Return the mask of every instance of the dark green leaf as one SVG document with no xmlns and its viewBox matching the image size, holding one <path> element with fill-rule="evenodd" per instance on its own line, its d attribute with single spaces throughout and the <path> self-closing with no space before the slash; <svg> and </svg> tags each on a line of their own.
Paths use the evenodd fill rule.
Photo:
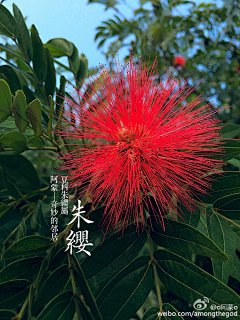
<svg viewBox="0 0 240 320">
<path fill-rule="evenodd" d="M 63 263 L 66 262 L 67 257 L 64 246 L 57 251 L 58 252 L 53 252 L 53 249 L 51 253 L 52 254 L 49 259 L 49 265 L 48 270 L 51 271 L 55 270 L 55 269 Z"/>
<path fill-rule="evenodd" d="M 11 113 L 11 106 L 12 102 L 11 93 L 9 86 L 5 80 L 0 79 L 0 122 L 2 122 L 6 120 L 7 118 Z M 0 9 L 1 7 L 3 5 L 0 5 Z"/>
<path fill-rule="evenodd" d="M 26 319 L 31 320 L 32 318 L 32 306 L 34 298 L 34 286 L 32 283 L 29 290 L 28 301 L 28 318 Z"/>
<path fill-rule="evenodd" d="M 33 53 L 31 38 L 29 34 L 29 32 L 22 14 L 18 7 L 14 4 L 13 5 L 13 11 L 15 19 L 17 24 L 17 28 L 18 32 L 17 33 L 17 37 L 18 43 L 25 56 L 29 62 L 32 60 L 32 51 Z"/>
<path fill-rule="evenodd" d="M 13 101 L 12 108 L 13 114 L 14 112 L 15 122 L 17 127 L 21 133 L 25 132 L 26 129 L 29 123 L 25 113 L 26 111 L 27 106 L 26 97 L 22 90 L 18 90 L 15 95 Z"/>
<path fill-rule="evenodd" d="M 65 89 L 66 83 L 67 81 L 65 77 L 61 75 L 60 80 L 60 87 L 61 88 L 57 89 L 56 95 L 57 93 L 56 100 L 56 108 L 57 112 L 61 112 L 60 111 L 62 108 L 63 98 L 65 95 Z"/>
<path fill-rule="evenodd" d="M 183 222 L 192 226 L 196 228 L 198 224 L 200 218 L 200 214 L 199 209 L 196 213 L 193 209 L 193 211 L 190 211 L 185 207 L 181 204 L 178 204 L 180 217 L 179 216 L 177 217 L 180 222 Z"/>
<path fill-rule="evenodd" d="M 142 318 L 142 320 L 159 320 L 158 314 L 159 310 L 159 308 L 157 307 L 152 307 L 148 309 L 144 314 Z"/>
<path fill-rule="evenodd" d="M 1 4 L 0 5 L 0 34 L 6 35 L 7 36 L 13 38 L 16 36 L 16 32 L 17 28 L 15 19 L 14 18 L 6 7 Z"/>
<path fill-rule="evenodd" d="M 167 315 L 167 316 L 163 314 L 164 318 L 164 319 L 169 320 L 185 320 L 180 316 L 178 316 L 178 312 L 172 305 L 168 303 L 164 303 L 163 305 L 163 309 L 166 314 L 167 312 Z M 169 313 L 173 315 L 171 316 L 168 315 Z"/>
<path fill-rule="evenodd" d="M 0 143 L 1 143 L 12 148 L 14 150 L 20 153 L 26 150 L 27 148 L 27 140 L 25 136 L 21 133 L 13 131 L 7 133 L 0 138 Z"/>
<path fill-rule="evenodd" d="M 56 86 L 56 74 L 53 59 L 51 54 L 48 48 L 45 48 L 46 57 L 47 61 L 47 73 L 45 81 L 45 89 L 47 96 L 51 95 L 53 97 L 55 92 Z"/>
<path fill-rule="evenodd" d="M 218 199 L 219 199 L 228 195 L 239 193 L 240 193 L 240 172 L 234 171 L 227 171 L 229 172 L 224 172 L 223 176 L 217 177 L 216 176 L 217 180 L 212 183 L 212 187 L 213 191 L 209 192 L 209 196 L 208 194 L 204 199 L 204 203 L 213 203 Z"/>
<path fill-rule="evenodd" d="M 10 320 L 16 316 L 16 315 L 13 311 L 4 309 L 2 310 L 0 310 L 0 319 L 5 320 Z"/>
<path fill-rule="evenodd" d="M 235 257 L 236 245 L 236 241 L 234 232 L 226 221 L 216 214 L 212 213 L 212 209 L 208 208 L 206 212 L 207 214 L 206 218 L 207 220 L 207 227 L 209 236 L 228 257 L 230 260 L 225 262 L 214 259 L 212 259 L 213 269 L 215 277 L 227 285 L 231 268 L 232 270 L 234 255 Z M 240 268 L 240 263 L 239 266 Z"/>
<path fill-rule="evenodd" d="M 33 308 L 36 310 L 40 308 L 46 304 L 56 296 L 64 287 L 67 283 L 69 278 L 69 274 L 68 265 L 62 265 L 57 269 L 53 272 L 50 275 L 43 283 L 40 288 L 38 292 L 38 299 L 34 304 Z"/>
<path fill-rule="evenodd" d="M 80 265 L 78 260 L 77 259 L 75 254 L 74 257 L 77 267 L 77 269 L 74 269 L 74 274 L 76 281 L 77 287 L 81 288 L 80 289 L 80 294 L 82 294 L 83 295 L 87 305 L 89 306 L 93 315 L 96 319 L 103 320 L 102 316 L 96 303 L 96 301 L 90 289 L 87 281 Z"/>
<path fill-rule="evenodd" d="M 44 252 L 51 246 L 51 242 L 49 238 L 47 238 L 39 236 L 32 235 L 26 237 L 19 240 L 13 244 L 3 253 L 2 258 L 5 259 L 11 259 L 15 258 L 19 256 L 30 256 L 34 254 L 36 255 L 40 253 Z"/>
<path fill-rule="evenodd" d="M 222 132 L 221 136 L 222 138 L 226 138 L 231 139 L 236 137 L 240 132 L 240 125 L 238 124 L 229 123 L 227 124 L 221 128 L 221 134 Z"/>
<path fill-rule="evenodd" d="M 49 43 L 45 43 L 47 44 L 44 44 L 44 46 L 46 49 L 47 47 L 53 57 L 57 58 L 60 57 L 65 56 L 67 55 L 65 51 L 60 48 Z"/>
<path fill-rule="evenodd" d="M 69 58 L 69 64 L 71 69 L 75 75 L 76 75 L 79 69 L 80 64 L 80 60 L 78 56 L 78 51 L 74 44 L 73 45 L 73 52 L 71 56 Z"/>
<path fill-rule="evenodd" d="M 165 303 L 163 305 L 163 311 L 161 315 L 161 318 L 167 320 L 185 320 L 180 316 L 178 316 L 178 312 L 171 304 Z M 146 311 L 143 316 L 142 320 L 159 320 L 158 312 L 159 314 L 159 308 L 157 307 L 152 307 Z M 171 317 L 170 315 L 171 313 Z"/>
<path fill-rule="evenodd" d="M 209 298 L 209 303 L 204 311 L 210 311 L 211 304 L 221 305 L 222 304 L 234 304 L 240 306 L 240 297 L 231 289 L 211 275 L 206 272 L 187 260 L 174 253 L 164 250 L 159 250 L 154 253 L 154 256 L 157 261 L 157 269 L 159 277 L 165 286 L 175 294 L 188 302 L 188 303 L 193 304 L 198 299 L 205 297 Z M 226 319 L 223 317 L 218 317 L 221 319 Z"/>
<path fill-rule="evenodd" d="M 71 57 L 73 53 L 74 49 L 73 44 L 67 40 L 62 38 L 56 38 L 49 40 L 46 45 L 48 48 L 50 52 L 54 57 L 58 57 L 65 56 Z"/>
<path fill-rule="evenodd" d="M 40 182 L 37 174 L 35 169 L 31 163 L 31 162 L 21 155 L 13 152 L 5 152 L 0 154 L 0 165 L 4 168 L 8 178 L 11 183 L 17 183 L 22 186 L 24 190 L 28 190 L 31 191 L 36 190 L 40 188 Z"/>
<path fill-rule="evenodd" d="M 213 207 L 217 212 L 230 219 L 234 219 L 238 220 L 240 217 L 240 209 L 239 205 L 240 197 L 240 192 L 238 193 L 226 196 L 224 196 L 213 203 Z"/>
<path fill-rule="evenodd" d="M 26 115 L 30 121 L 32 125 L 33 129 L 35 133 L 35 137 L 38 138 L 42 133 L 42 115 L 41 102 L 37 99 L 35 99 L 28 105 L 26 111 Z"/>
<path fill-rule="evenodd" d="M 32 229 L 45 236 L 49 234 L 50 233 L 50 229 L 44 217 L 42 210 L 42 202 L 39 200 L 38 200 L 32 216 L 30 224 Z"/>
<path fill-rule="evenodd" d="M 226 154 L 220 157 L 225 161 L 225 162 L 240 155 L 240 140 L 228 140 L 224 146 L 224 148 L 226 152 Z"/>
<path fill-rule="evenodd" d="M 151 231 L 151 236 L 155 243 L 163 247 L 172 248 L 172 249 L 190 252 L 222 260 L 228 260 L 228 258 L 222 250 L 210 239 L 203 234 L 203 233 L 191 226 L 181 222 L 169 219 L 165 219 L 165 229 L 164 231 L 161 225 L 153 225 L 153 231 Z"/>
<path fill-rule="evenodd" d="M 33 51 L 33 68 L 35 72 L 40 83 L 42 83 L 45 81 L 47 72 L 47 61 L 45 51 L 43 45 L 43 44 L 36 28 L 35 25 L 32 25 L 31 30 L 31 35 Z"/>
<path fill-rule="evenodd" d="M 0 282 L 4 282 L 18 278 L 19 279 L 25 279 L 30 280 L 38 271 L 43 258 L 39 257 L 35 257 L 33 258 L 23 259 L 13 262 L 8 265 L 3 269 L 0 272 Z"/>
<path fill-rule="evenodd" d="M 78 82 L 83 79 L 87 76 L 88 68 L 88 60 L 84 54 L 81 54 L 80 59 L 80 64 L 76 77 L 77 82 Z M 79 85 L 79 83 L 76 84 Z"/>
<path fill-rule="evenodd" d="M 121 270 L 136 257 L 139 252 L 143 246 L 146 240 L 146 233 L 144 232 L 140 235 L 136 232 L 135 228 L 124 233 L 124 235 L 117 233 L 105 239 L 102 245 L 97 247 L 92 253 L 91 257 L 86 257 L 82 264 L 83 271 L 85 275 L 88 280 L 90 287 L 97 289 L 98 293 L 102 290 L 103 286 L 117 273 Z"/>
<path fill-rule="evenodd" d="M 21 193 L 17 187 L 9 181 L 9 180 L 4 170 L 4 181 L 7 189 L 10 195 L 14 197 L 15 199 L 19 199 L 23 197 Z"/>
<path fill-rule="evenodd" d="M 19 279 L 17 280 L 13 280 L 1 283 L 0 286 L 0 309 L 7 308 L 11 309 L 14 308 L 21 302 L 25 299 L 28 294 L 28 287 L 30 284 L 30 282 L 26 280 Z"/>
<path fill-rule="evenodd" d="M 57 296 L 47 304 L 47 305 L 41 312 L 37 317 L 36 320 L 45 320 L 49 319 L 60 320 L 72 320 L 73 317 L 75 313 L 75 307 L 72 292 L 63 292 Z"/>
<path fill-rule="evenodd" d="M 34 92 L 31 91 L 27 86 L 23 86 L 23 91 L 25 95 L 27 100 L 27 104 L 31 103 L 36 98 Z"/>
<path fill-rule="evenodd" d="M 28 145 L 30 144 L 37 148 L 38 149 L 42 149 L 44 145 L 43 144 L 42 140 L 39 138 L 31 137 L 28 141 Z"/>
<path fill-rule="evenodd" d="M 0 74 L 4 75 L 3 76 L 3 80 L 5 80 L 8 84 L 11 90 L 12 94 L 15 94 L 16 91 L 20 89 L 21 89 L 21 85 L 17 74 L 12 67 L 11 67 L 7 65 L 2 65 L 4 66 L 0 66 Z"/>
<path fill-rule="evenodd" d="M 23 219 L 22 222 L 21 222 L 17 232 L 16 231 L 15 241 L 17 241 L 21 239 L 22 238 L 26 237 L 27 230 L 25 222 L 25 219 Z"/>
<path fill-rule="evenodd" d="M 152 288 L 153 284 L 153 272 L 152 267 L 149 263 L 149 257 L 141 257 L 136 259 L 124 269 L 113 278 L 106 286 L 97 299 L 98 304 L 101 312 L 103 316 L 104 320 L 118 320 L 127 319 L 137 311 L 141 306 Z M 119 293 L 124 292 L 124 295 Z"/>
</svg>

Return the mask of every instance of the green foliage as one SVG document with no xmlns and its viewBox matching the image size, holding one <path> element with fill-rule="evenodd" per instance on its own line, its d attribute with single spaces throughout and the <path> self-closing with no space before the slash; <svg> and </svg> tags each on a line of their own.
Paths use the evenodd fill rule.
<svg viewBox="0 0 240 320">
<path fill-rule="evenodd" d="M 221 156 L 226 165 L 221 176 L 213 176 L 212 190 L 201 200 L 195 199 L 198 208 L 193 212 L 176 203 L 181 218 L 173 219 L 177 212 L 170 212 L 165 218 L 165 231 L 161 225 L 147 223 L 145 230 L 137 230 L 132 226 L 106 236 L 99 226 L 104 210 L 101 206 L 93 209 L 88 218 L 96 223 L 89 225 L 82 221 L 81 226 L 89 231 L 90 239 L 94 245 L 91 256 L 66 252 L 66 239 L 70 229 L 76 230 L 76 225 L 67 225 L 71 218 L 59 214 L 59 232 L 57 241 L 51 241 L 51 203 L 54 197 L 48 178 L 55 174 L 56 158 L 64 155 L 67 149 L 72 151 L 72 140 L 68 144 L 60 137 L 55 135 L 54 129 L 63 125 L 66 116 L 62 105 L 64 97 L 72 99 L 66 92 L 66 84 L 74 78 L 76 89 L 85 90 L 85 97 L 94 98 L 83 83 L 89 72 L 87 57 L 71 42 L 63 38 L 53 38 L 44 44 L 34 24 L 29 31 L 23 15 L 17 6 L 13 4 L 13 14 L 0 4 L 0 34 L 6 37 L 6 44 L 0 43 L 0 130 L 0 241 L 1 245 L 0 290 L 0 319 L 45 320 L 134 320 L 159 320 L 158 312 L 192 311 L 194 302 L 198 299 L 209 298 L 210 302 L 205 310 L 209 311 L 212 304 L 233 304 L 240 307 L 239 288 L 240 275 L 239 244 L 240 147 L 239 142 L 240 127 L 237 119 L 239 111 L 238 68 L 239 49 L 235 39 L 239 25 L 238 8 L 234 12 L 231 0 L 219 7 L 214 4 L 196 4 L 190 1 L 153 1 L 151 9 L 146 9 L 147 1 L 142 0 L 132 19 L 125 19 L 119 14 L 118 1 L 89 0 L 89 3 L 99 3 L 115 10 L 116 15 L 98 27 L 96 37 L 99 47 L 104 47 L 106 41 L 114 37 L 106 54 L 109 59 L 116 54 L 121 47 L 126 46 L 132 50 L 133 57 L 141 55 L 152 63 L 157 55 L 159 75 L 165 74 L 169 66 L 173 73 L 193 84 L 197 82 L 204 76 L 204 80 L 199 87 L 209 98 L 216 93 L 218 102 L 223 106 L 231 104 L 232 108 L 218 115 L 227 121 L 222 129 L 225 155 Z M 173 57 L 180 54 L 188 60 L 184 68 L 173 67 Z M 76 190 L 69 190 L 70 210 L 78 195 Z M 185 16 L 178 13 L 183 3 L 189 3 L 189 11 Z M 164 319 L 184 319 L 180 315 L 173 317 L 164 315 Z M 56 193 L 57 210 L 62 200 Z M 82 199 L 85 205 L 90 206 L 88 197 Z M 67 65 L 62 63 L 61 57 L 67 57 Z M 196 88 L 191 98 L 195 98 L 198 93 Z M 160 298 L 160 288 L 162 293 L 163 304 Z M 222 23 L 227 21 L 225 30 Z M 93 80 L 88 78 L 86 84 Z M 148 216 L 153 214 L 149 209 Z"/>
<path fill-rule="evenodd" d="M 95 39 L 98 43 L 98 48 L 103 48 L 106 58 L 111 62 L 123 47 L 127 48 L 126 60 L 128 60 L 131 52 L 133 56 L 137 57 L 141 56 L 143 60 L 149 61 L 151 65 L 156 58 L 157 66 L 160 76 L 168 70 L 186 81 L 191 85 L 198 85 L 194 90 L 193 96 L 205 93 L 206 100 L 214 109 L 217 105 L 221 107 L 232 106 L 226 112 L 222 112 L 218 115 L 225 120 L 240 123 L 239 95 L 240 49 L 239 43 L 237 42 L 240 24 L 239 17 L 240 9 L 233 0 L 218 2 L 211 1 L 206 3 L 197 1 L 161 1 L 139 0 L 139 7 L 134 10 L 132 18 L 127 18 L 121 11 L 121 1 L 107 1 L 91 0 L 90 3 L 101 3 L 106 9 L 112 8 L 116 14 L 111 18 L 103 22 L 96 29 Z M 181 56 L 185 58 L 187 64 L 183 67 L 174 65 L 174 56 Z"/>
</svg>

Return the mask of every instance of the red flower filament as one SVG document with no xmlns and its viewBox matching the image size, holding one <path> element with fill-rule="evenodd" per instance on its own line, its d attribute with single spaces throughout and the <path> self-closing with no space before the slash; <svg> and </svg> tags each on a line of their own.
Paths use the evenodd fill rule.
<svg viewBox="0 0 240 320">
<path fill-rule="evenodd" d="M 65 101 L 72 108 L 66 108 L 66 122 L 70 127 L 58 132 L 66 139 L 76 139 L 79 143 L 74 145 L 74 150 L 65 155 L 60 169 L 67 170 L 71 181 L 71 186 L 76 186 L 80 188 L 82 196 L 90 194 L 94 205 L 100 204 L 105 205 L 105 212 L 103 222 L 110 229 L 115 229 L 119 224 L 124 227 L 132 221 L 138 225 L 144 224 L 144 208 L 149 208 L 149 198 L 153 199 L 158 210 L 154 210 L 155 219 L 163 224 L 163 215 L 170 210 L 176 210 L 176 201 L 190 210 L 197 207 L 192 197 L 197 198 L 210 187 L 211 177 L 210 173 L 219 173 L 223 164 L 221 160 L 212 159 L 213 155 L 221 153 L 220 131 L 219 120 L 214 116 L 214 112 L 208 105 L 200 106 L 201 96 L 187 103 L 185 98 L 194 90 L 174 79 L 162 80 L 158 85 L 154 76 L 154 69 L 134 64 L 132 61 L 124 68 L 102 74 L 90 87 L 85 97 L 82 91 L 76 92 L 75 99 L 79 98 L 79 103 L 75 103 L 70 99 Z"/>
</svg>

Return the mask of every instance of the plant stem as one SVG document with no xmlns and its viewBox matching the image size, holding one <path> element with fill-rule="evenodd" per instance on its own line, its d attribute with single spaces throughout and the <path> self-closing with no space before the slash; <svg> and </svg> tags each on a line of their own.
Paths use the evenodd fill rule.
<svg viewBox="0 0 240 320">
<path fill-rule="evenodd" d="M 153 252 L 154 254 L 153 244 L 150 233 L 150 227 L 147 223 L 147 219 L 145 217 L 145 222 L 146 230 L 148 238 L 150 250 L 151 256 L 151 263 L 153 267 L 154 276 L 154 280 L 156 288 L 158 301 L 159 305 L 160 312 L 164 311 L 163 310 L 163 304 L 162 300 L 160 287 L 158 274 L 157 271 L 157 263 L 155 258 L 154 257 Z M 161 316 L 159 314 L 159 320 L 161 319 Z"/>
<path fill-rule="evenodd" d="M 20 319 L 18 320 L 22 319 L 23 316 L 26 308 L 28 304 L 29 300 L 29 299 L 28 295 L 27 297 L 18 315 L 17 314 L 17 319 Z"/>
<path fill-rule="evenodd" d="M 78 303 L 79 298 L 76 284 L 73 269 L 73 261 L 72 256 L 68 253 L 69 270 L 70 274 L 70 275 L 72 286 L 74 297 L 75 306 L 76 310 L 77 318 L 78 320 L 82 320 L 82 318 L 80 310 Z"/>
<path fill-rule="evenodd" d="M 59 150 L 55 147 L 49 147 L 45 146 L 41 148 L 31 147 L 26 147 L 28 148 L 24 151 L 29 150 L 49 150 L 57 152 Z M 15 151 L 11 148 L 4 148 L 3 151 Z"/>
<path fill-rule="evenodd" d="M 214 213 L 222 218 L 233 225 L 240 229 L 240 225 L 230 219 L 226 217 L 214 210 L 213 211 Z"/>
</svg>

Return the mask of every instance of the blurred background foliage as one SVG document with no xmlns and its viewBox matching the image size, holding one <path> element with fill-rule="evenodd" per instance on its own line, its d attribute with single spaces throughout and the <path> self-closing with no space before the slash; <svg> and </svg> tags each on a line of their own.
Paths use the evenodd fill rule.
<svg viewBox="0 0 240 320">
<path fill-rule="evenodd" d="M 93 255 L 80 265 L 83 258 L 69 257 L 64 251 L 64 232 L 69 217 L 59 217 L 60 241 L 55 245 L 49 242 L 52 192 L 49 187 L 49 179 L 58 163 L 58 158 L 71 148 L 62 138 L 54 134 L 54 127 L 62 125 L 65 116 L 63 112 L 63 98 L 73 99 L 66 88 L 66 84 L 73 84 L 76 88 L 87 91 L 87 86 L 83 86 L 82 78 L 90 81 L 94 70 L 89 68 L 87 58 L 72 42 L 62 38 L 55 38 L 43 43 L 35 25 L 29 27 L 23 13 L 15 4 L 12 13 L 0 4 L 0 176 L 0 240 L 2 257 L 1 261 L 0 284 L 4 293 L 0 295 L 0 319 L 46 319 L 46 311 L 54 319 L 80 319 L 79 311 L 84 319 L 106 319 L 100 315 L 107 310 L 99 309 L 94 296 L 101 286 L 112 291 L 112 285 L 109 276 L 97 287 L 94 283 L 96 274 L 103 272 L 92 266 L 102 263 L 109 254 L 109 261 L 116 258 L 113 251 L 123 257 L 121 263 L 117 260 L 116 272 L 121 272 L 118 281 L 126 285 L 129 281 L 126 275 L 133 268 L 147 268 L 148 260 L 139 256 L 129 270 L 125 267 L 136 255 L 149 254 L 149 244 L 143 245 L 147 235 L 138 236 L 131 231 L 123 237 L 123 245 L 109 251 L 108 244 L 118 245 L 120 235 L 114 235 L 99 249 L 102 232 L 97 230 L 97 224 L 91 230 L 94 244 L 99 253 L 99 259 Z M 106 56 L 109 66 L 114 66 L 116 57 L 124 46 L 129 50 L 124 60 L 129 61 L 130 52 L 136 59 L 142 59 L 150 64 L 157 60 L 157 71 L 160 77 L 169 72 L 193 86 L 198 85 L 188 98 L 192 99 L 201 93 L 213 109 L 232 106 L 217 113 L 226 125 L 222 130 L 222 137 L 231 139 L 225 143 L 225 171 L 231 171 L 213 186 L 212 197 L 204 200 L 209 206 L 206 210 L 211 219 L 199 213 L 193 220 L 186 211 L 186 223 L 193 233 L 193 238 L 202 231 L 207 249 L 210 239 L 214 241 L 213 251 L 230 257 L 230 263 L 220 262 L 208 253 L 199 255 L 200 242 L 185 250 L 174 242 L 170 246 L 174 262 L 174 251 L 214 276 L 213 287 L 221 284 L 224 298 L 216 296 L 217 303 L 223 303 L 226 296 L 235 298 L 232 289 L 239 293 L 240 270 L 239 253 L 239 235 L 240 145 L 239 141 L 240 125 L 239 86 L 240 64 L 240 5 L 238 1 L 228 0 L 223 2 L 197 3 L 193 1 L 172 0 L 154 1 L 139 0 L 139 7 L 133 11 L 132 19 L 127 19 L 121 12 L 120 3 L 131 7 L 130 1 L 120 0 L 89 0 L 90 5 L 101 5 L 113 11 L 113 16 L 97 27 L 95 39 Z M 192 301 L 187 294 L 179 297 L 174 281 L 170 289 L 163 280 L 161 286 L 163 301 L 169 303 L 165 310 L 174 310 L 172 306 L 181 311 L 191 310 Z M 156 290 L 149 291 L 145 285 L 136 295 L 149 298 L 143 303 L 140 299 L 134 306 L 133 319 L 154 320 L 155 309 L 144 315 L 145 310 L 157 305 Z M 183 288 L 191 284 L 193 296 L 200 278 L 190 284 L 180 272 L 174 277 L 183 282 Z M 156 228 L 152 236 L 163 241 L 166 235 Z M 98 221 L 103 209 L 99 208 L 93 212 L 94 221 Z M 173 223 L 172 230 L 180 237 L 185 237 Z M 111 309 L 122 317 L 113 319 L 123 319 L 124 315 L 113 305 Z M 23 239 L 27 239 L 29 254 L 22 250 L 26 244 Z M 71 209 L 73 194 L 76 190 L 71 190 L 69 205 Z M 142 280 L 141 272 L 136 272 L 136 281 Z M 58 318 L 54 306 L 61 304 Z M 31 271 L 28 276 L 24 272 L 27 264 Z M 183 58 L 184 63 L 176 63 L 176 57 Z M 147 279 L 152 281 L 152 275 L 149 270 Z M 208 289 L 197 294 L 207 295 Z M 157 249 L 159 244 L 157 239 L 153 248 Z M 43 296 L 49 291 L 47 301 Z M 74 294 L 74 306 L 71 293 L 72 289 Z M 132 242 L 134 250 L 129 253 Z M 68 62 L 63 64 L 62 56 Z M 83 268 L 87 278 L 81 273 Z M 52 286 L 60 278 L 58 285 Z M 183 221 L 175 222 L 182 226 Z M 69 264 L 74 266 L 72 273 Z M 76 292 L 76 285 L 81 291 Z M 114 290 L 116 296 L 120 293 Z"/>
</svg>

